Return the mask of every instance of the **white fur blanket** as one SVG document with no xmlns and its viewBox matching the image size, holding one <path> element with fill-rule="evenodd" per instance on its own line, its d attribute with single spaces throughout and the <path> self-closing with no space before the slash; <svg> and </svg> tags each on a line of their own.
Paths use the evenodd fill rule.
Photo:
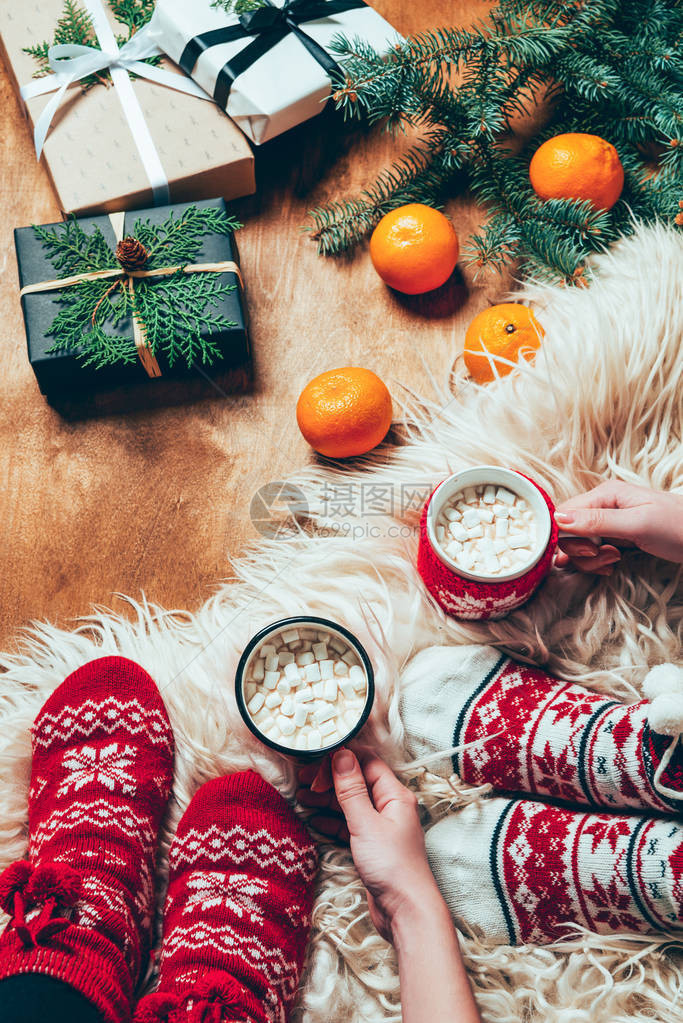
<svg viewBox="0 0 683 1023">
<path fill-rule="evenodd" d="M 328 535 L 265 540 L 237 564 L 238 581 L 223 586 L 199 612 L 167 611 L 132 602 L 132 620 L 99 610 L 68 632 L 43 623 L 30 629 L 19 652 L 0 656 L 0 868 L 25 852 L 30 723 L 47 695 L 78 664 L 103 653 L 119 652 L 140 662 L 158 680 L 177 736 L 176 780 L 163 849 L 197 785 L 217 774 L 254 766 L 290 796 L 295 786 L 292 765 L 260 748 L 241 724 L 233 695 L 234 672 L 240 651 L 255 630 L 276 617 L 301 612 L 333 616 L 358 634 L 376 664 L 378 697 L 365 737 L 397 767 L 402 763 L 402 729 L 396 706 L 400 669 L 412 653 L 430 643 L 489 642 L 592 687 L 633 699 L 649 665 L 681 659 L 683 610 L 679 570 L 636 553 L 627 555 L 613 577 L 596 582 L 573 574 L 554 572 L 537 599 L 498 623 L 459 623 L 448 620 L 427 600 L 414 567 L 418 508 L 402 509 L 412 492 L 419 496 L 451 470 L 481 461 L 517 467 L 534 477 L 559 501 L 609 476 L 659 487 L 683 489 L 683 358 L 683 235 L 657 227 L 642 229 L 595 261 L 596 278 L 587 290 L 529 284 L 516 297 L 533 302 L 547 334 L 535 363 L 484 389 L 461 380 L 455 394 L 445 389 L 435 402 L 406 399 L 406 445 L 377 452 L 358 470 L 312 468 L 297 479 Z M 565 948 L 494 948 L 463 939 L 468 968 L 486 1021 L 601 1023 L 642 1020 L 679 1021 L 683 1007 L 678 951 L 672 945 L 621 936 L 610 940 L 579 933 Z M 298 1015 L 305 1023 L 375 1023 L 401 1020 L 395 955 L 371 928 L 361 885 L 345 850 L 328 848 L 323 856 L 310 953 Z M 416 780 L 429 814 L 437 815 L 477 794 L 422 773 Z M 342 519 L 354 532 L 346 537 L 339 518 L 341 485 L 345 495 Z M 370 483 L 381 507 L 367 509 Z M 388 495 L 395 496 L 396 513 L 387 515 Z"/>
</svg>

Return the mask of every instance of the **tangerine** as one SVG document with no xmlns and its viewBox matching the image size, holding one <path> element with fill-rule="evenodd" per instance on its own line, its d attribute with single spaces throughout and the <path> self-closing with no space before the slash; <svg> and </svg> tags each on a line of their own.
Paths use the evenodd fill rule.
<svg viewBox="0 0 683 1023">
<path fill-rule="evenodd" d="M 372 370 L 356 367 L 344 367 L 322 373 L 309 382 L 299 396 L 296 411 L 298 425 L 305 439 L 318 453 L 331 458 L 344 458 L 367 453 L 384 439 L 392 421 L 392 403 L 390 393 L 381 379 Z"/>
<path fill-rule="evenodd" d="M 396 290 L 406 294 L 419 294 L 439 288 L 451 275 L 457 262 L 459 251 L 458 238 L 451 222 L 440 212 L 424 204 L 414 203 L 402 206 L 386 214 L 379 222 L 373 232 L 370 242 L 370 254 L 375 269 L 385 283 Z"/>
<path fill-rule="evenodd" d="M 514 367 L 511 363 L 517 362 L 519 358 L 532 359 L 545 333 L 529 307 L 514 303 L 501 303 L 484 310 L 473 319 L 466 331 L 464 360 L 471 377 L 479 384 L 489 383 L 498 377 L 508 375 Z"/>
<path fill-rule="evenodd" d="M 615 147 L 599 136 L 587 133 L 564 133 L 549 139 L 540 146 L 532 158 L 529 169 L 531 185 L 538 196 L 545 200 L 554 198 L 590 200 L 596 208 L 608 210 L 619 200 L 624 184 L 624 170 Z"/>
</svg>

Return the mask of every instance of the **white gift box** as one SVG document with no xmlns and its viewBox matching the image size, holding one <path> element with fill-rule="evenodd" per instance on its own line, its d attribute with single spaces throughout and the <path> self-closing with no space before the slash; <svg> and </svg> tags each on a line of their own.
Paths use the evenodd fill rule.
<svg viewBox="0 0 683 1023">
<path fill-rule="evenodd" d="M 253 142 L 260 144 L 317 115 L 330 94 L 330 77 L 325 67 L 334 64 L 334 54 L 330 52 L 331 41 L 341 34 L 350 39 L 360 37 L 384 55 L 403 39 L 395 29 L 367 5 L 308 21 L 298 19 L 315 10 L 316 4 L 297 2 L 275 0 L 252 15 L 237 16 L 211 4 L 211 0 L 158 0 L 153 21 L 154 38 L 158 46 L 223 107 L 231 118 Z M 214 42 L 224 35 L 243 35 L 228 42 Z M 292 15 L 285 26 L 282 15 L 289 8 Z M 255 50 L 258 56 L 250 63 Z"/>
</svg>

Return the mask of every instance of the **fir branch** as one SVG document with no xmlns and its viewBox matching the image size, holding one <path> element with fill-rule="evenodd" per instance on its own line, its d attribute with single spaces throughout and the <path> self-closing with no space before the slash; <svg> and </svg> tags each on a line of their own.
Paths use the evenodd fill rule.
<svg viewBox="0 0 683 1023">
<path fill-rule="evenodd" d="M 394 133 L 408 126 L 421 128 L 422 138 L 405 159 L 399 160 L 358 196 L 312 209 L 313 235 L 321 252 L 335 255 L 358 243 L 387 211 L 412 200 L 439 206 L 464 182 L 463 170 L 475 195 L 488 209 L 489 221 L 464 249 L 477 264 L 501 269 L 512 257 L 553 279 L 576 280 L 588 255 L 633 229 L 633 215 L 680 224 L 681 183 L 683 174 L 683 5 L 677 0 L 577 0 L 571 4 L 546 0 L 499 0 L 486 20 L 470 29 L 442 28 L 407 39 L 384 56 L 360 40 L 337 39 L 333 45 L 342 67 L 333 96 L 345 116 L 364 116 L 370 123 L 381 121 Z M 616 145 L 627 176 L 622 201 L 606 213 L 572 201 L 541 203 L 531 189 L 527 170 L 534 151 L 544 139 L 563 132 L 594 132 Z M 502 148 L 513 133 L 514 119 L 532 112 L 539 96 L 551 104 L 552 119 L 520 156 Z"/>
</svg>

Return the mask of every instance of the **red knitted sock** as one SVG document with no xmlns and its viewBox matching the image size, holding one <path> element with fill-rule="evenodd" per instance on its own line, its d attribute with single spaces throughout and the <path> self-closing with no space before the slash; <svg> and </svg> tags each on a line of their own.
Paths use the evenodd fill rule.
<svg viewBox="0 0 683 1023">
<path fill-rule="evenodd" d="M 198 790 L 181 820 L 169 854 L 170 874 L 165 916 L 158 991 L 139 1002 L 135 1023 L 225 1021 L 239 1020 L 248 1023 L 284 1023 L 298 988 L 310 923 L 317 858 L 316 849 L 305 828 L 279 793 L 252 770 L 210 781 Z"/>
<path fill-rule="evenodd" d="M 172 731 L 160 694 L 146 671 L 123 657 L 105 657 L 89 663 L 72 673 L 43 706 L 32 728 L 33 761 L 29 799 L 29 859 L 16 862 L 0 874 L 0 906 L 12 917 L 0 941 L 0 980 L 17 974 L 40 973 L 60 979 L 79 991 L 98 1009 L 106 1023 L 130 1020 L 134 989 L 148 941 L 153 904 L 153 878 L 157 832 L 172 785 L 174 746 Z"/>
<path fill-rule="evenodd" d="M 411 755 L 418 758 L 477 741 L 473 747 L 428 765 L 433 772 L 446 775 L 454 770 L 469 784 L 489 783 L 501 791 L 540 794 L 575 803 L 611 807 L 648 808 L 671 813 L 683 809 L 683 754 L 678 736 L 683 730 L 683 668 L 663 664 L 650 671 L 643 688 L 651 700 L 625 705 L 576 685 L 559 681 L 538 669 L 515 663 L 490 646 L 433 647 L 423 651 L 412 660 L 403 676 L 401 712 Z"/>
<path fill-rule="evenodd" d="M 535 801 L 494 798 L 476 802 L 443 818 L 426 833 L 426 846 L 432 870 L 451 912 L 462 930 L 481 935 L 486 942 L 507 944 L 546 943 L 566 935 L 572 922 L 602 934 L 624 931 L 641 933 L 679 931 L 683 928 L 683 828 L 674 820 L 655 817 L 585 813 Z"/>
</svg>

